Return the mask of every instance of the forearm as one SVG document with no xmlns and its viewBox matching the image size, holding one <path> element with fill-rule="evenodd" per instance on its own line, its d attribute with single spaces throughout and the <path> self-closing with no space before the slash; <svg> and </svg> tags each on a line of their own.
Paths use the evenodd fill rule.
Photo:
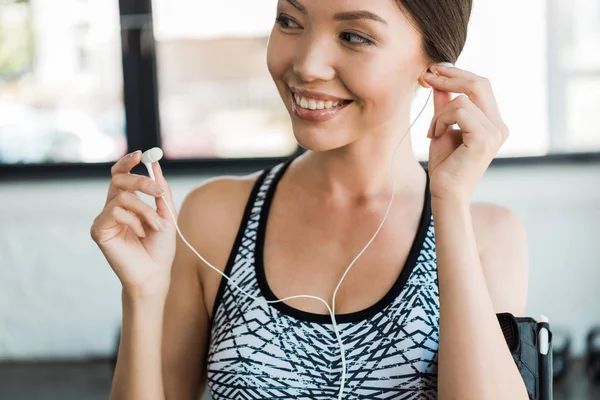
<svg viewBox="0 0 600 400">
<path fill-rule="evenodd" d="M 523 381 L 509 351 L 498 322 L 492 301 L 487 288 L 474 235 L 469 204 L 461 201 L 443 201 L 433 199 L 432 204 L 432 211 L 434 215 L 440 296 L 440 335 L 438 360 L 439 372 L 439 396 L 440 400 L 457 399 L 528 399 Z"/>
<path fill-rule="evenodd" d="M 122 299 L 123 316 L 122 331 L 117 363 L 110 396 L 111 400 L 165 400 L 162 376 L 161 357 L 162 330 L 164 307 L 164 299 L 160 298 L 134 301 L 123 294 Z"/>
</svg>

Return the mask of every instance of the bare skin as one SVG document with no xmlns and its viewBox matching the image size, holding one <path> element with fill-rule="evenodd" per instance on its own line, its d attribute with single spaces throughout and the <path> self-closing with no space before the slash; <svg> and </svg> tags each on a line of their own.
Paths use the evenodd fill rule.
<svg viewBox="0 0 600 400">
<path fill-rule="evenodd" d="M 269 39 L 268 68 L 290 114 L 296 139 L 309 152 L 293 162 L 280 183 L 269 215 L 265 251 L 266 280 L 279 298 L 303 293 L 330 299 L 338 279 L 378 226 L 390 196 L 389 174 L 392 149 L 409 125 L 410 102 L 415 84 L 434 89 L 435 114 L 429 134 L 431 140 L 429 167 L 440 286 L 439 399 L 526 399 L 524 385 L 505 344 L 494 312 L 523 313 L 527 289 L 527 247 L 525 230 L 516 216 L 503 208 L 486 204 L 471 205 L 470 199 L 475 186 L 509 133 L 497 109 L 489 81 L 459 68 L 438 68 L 422 56 L 420 37 L 393 0 L 323 2 L 319 0 L 279 0 L 277 22 Z M 207 354 L 211 314 L 221 277 L 197 259 L 176 235 L 173 224 L 159 195 L 150 189 L 151 180 L 129 174 L 142 156 L 135 154 L 116 163 L 106 205 L 91 227 L 91 234 L 123 285 L 123 333 L 111 399 L 195 399 L 205 391 Z M 413 156 L 409 136 L 400 149 L 394 166 L 396 173 L 396 200 L 384 229 L 349 274 L 336 299 L 337 313 L 348 313 L 369 307 L 384 295 L 400 272 L 415 235 L 423 203 L 426 174 Z M 179 212 L 179 227 L 192 246 L 219 269 L 223 271 L 242 217 L 243 211 L 257 174 L 243 178 L 219 178 L 207 182 L 188 195 Z M 338 116 L 326 122 L 309 121 L 296 114 L 292 86 L 352 101 Z M 336 14 L 365 8 L 385 18 L 385 24 L 371 20 L 338 20 Z M 323 304 L 298 299 L 288 304 L 304 311 L 325 313 Z M 131 194 L 138 190 L 157 196 L 156 211 Z M 169 187 L 159 167 L 154 165 L 157 182 L 165 191 L 165 200 L 172 204 Z M 467 327 L 474 335 L 467 337 L 460 332 Z M 450 92 L 463 94 L 451 101 Z M 456 123 L 460 130 L 449 129 Z"/>
<path fill-rule="evenodd" d="M 365 244 L 379 224 L 388 200 L 383 198 L 370 210 L 363 204 L 332 204 L 329 208 L 314 205 L 323 201 L 302 190 L 300 182 L 293 182 L 297 160 L 288 170 L 279 184 L 270 212 L 265 247 L 265 268 L 269 285 L 278 298 L 301 294 L 310 294 L 326 299 L 330 298 L 339 279 L 353 257 Z M 339 315 L 364 309 L 374 304 L 385 295 L 401 271 L 416 233 L 423 200 L 424 181 L 414 184 L 397 194 L 393 210 L 378 238 L 355 266 L 338 293 L 336 301 Z M 207 210 L 201 215 L 196 215 L 193 225 L 199 228 L 188 232 L 187 238 L 214 266 L 224 271 L 242 216 L 246 201 L 258 176 L 256 174 L 246 177 L 217 179 L 198 189 L 190 197 L 189 207 L 195 210 Z M 515 233 L 520 236 L 509 240 L 515 242 L 525 239 L 522 227 L 510 211 L 491 204 L 475 203 L 470 206 L 475 234 L 482 258 L 494 258 L 499 265 L 513 261 L 526 262 L 527 256 L 520 246 L 511 252 L 503 252 L 502 258 L 498 259 L 497 241 Z M 201 327 L 192 333 L 184 326 L 176 329 L 179 312 L 174 293 L 167 304 L 168 311 L 164 325 L 173 327 L 165 333 L 166 353 L 179 354 L 179 358 L 188 357 L 199 368 L 191 373 L 184 363 L 175 363 L 166 373 L 164 382 L 171 382 L 172 393 L 180 393 L 182 376 L 190 377 L 187 383 L 190 387 L 206 388 L 205 360 L 189 354 L 190 345 L 208 346 L 209 332 Z M 517 267 L 500 269 L 491 267 L 484 270 L 497 312 L 511 310 L 517 315 L 522 315 L 526 286 L 526 275 Z M 202 284 L 202 311 L 194 307 L 200 321 L 210 320 L 221 277 L 199 260 L 194 268 Z M 326 309 L 320 302 L 301 299 L 287 301 L 292 306 L 303 311 L 326 314 Z M 516 290 L 522 298 L 507 295 L 506 286 L 521 284 Z M 210 231 L 202 231 L 200 220 L 213 227 Z M 311 221 L 309 232 L 303 220 Z M 330 238 L 345 238 L 341 242 Z M 357 224 L 368 228 L 356 229 Z M 357 235 L 348 237 L 349 231 Z"/>
<path fill-rule="evenodd" d="M 355 253 L 367 236 L 366 230 L 351 229 L 358 221 L 347 214 L 349 208 L 354 208 L 354 213 L 362 212 L 366 217 L 359 223 L 374 228 L 378 224 L 385 208 L 380 203 L 374 213 L 367 210 L 364 204 L 344 205 L 325 210 L 306 201 L 294 201 L 304 192 L 292 182 L 295 174 L 294 162 L 280 183 L 271 210 L 267 232 L 265 258 L 268 283 L 279 298 L 294 294 L 307 293 L 330 299 L 333 285 L 347 266 L 349 255 Z M 148 318 L 164 325 L 162 363 L 165 398 L 195 399 L 204 392 L 206 384 L 206 362 L 211 314 L 221 277 L 200 261 L 178 239 L 176 256 L 172 266 L 171 289 L 166 299 L 164 316 L 150 311 Z M 376 302 L 388 291 L 391 284 L 400 272 L 408 253 L 408 245 L 414 237 L 422 202 L 422 189 L 418 184 L 397 195 L 394 208 L 384 230 L 365 256 L 371 259 L 357 264 L 338 294 L 339 313 L 347 313 L 366 308 Z M 195 190 L 187 197 L 180 214 L 180 228 L 190 243 L 215 266 L 223 272 L 237 233 L 247 199 L 257 178 L 257 174 L 241 178 L 221 178 L 210 181 Z M 506 266 L 503 270 L 499 268 L 488 268 L 483 271 L 489 278 L 486 282 L 498 312 L 512 310 L 517 315 L 522 314 L 526 285 L 526 275 L 515 266 L 514 261 L 526 262 L 527 255 L 520 244 L 511 251 L 503 251 L 497 262 Z M 499 239 L 517 242 L 525 238 L 522 227 L 509 211 L 490 204 L 472 204 L 473 227 L 482 259 L 498 257 L 497 243 Z M 323 229 L 337 229 L 350 228 L 345 233 L 354 231 L 360 233 L 347 243 L 336 244 L 337 252 L 330 252 L 331 243 L 314 246 L 327 250 L 322 252 L 303 252 L 316 258 L 299 261 L 296 257 L 303 253 L 301 247 L 315 243 L 290 239 L 307 236 L 306 225 L 295 221 L 298 214 L 315 221 L 328 221 L 319 225 Z M 153 295 L 141 294 L 137 297 L 124 292 L 124 312 L 132 312 L 161 307 Z M 289 304 L 304 311 L 319 313 L 324 311 L 320 303 L 300 300 Z M 520 284 L 521 299 L 506 295 L 506 286 Z M 282 265 L 311 265 L 311 273 L 299 273 Z M 113 390 L 113 398 L 134 398 L 134 395 L 121 395 Z M 317 256 L 330 258 L 325 262 L 316 261 Z M 291 272 L 295 279 L 284 279 Z M 287 248 L 287 257 L 281 250 Z M 509 238 L 514 233 L 519 235 L 515 238 Z M 137 178 L 143 183 L 147 178 Z M 151 184 L 147 181 L 139 187 Z"/>
</svg>

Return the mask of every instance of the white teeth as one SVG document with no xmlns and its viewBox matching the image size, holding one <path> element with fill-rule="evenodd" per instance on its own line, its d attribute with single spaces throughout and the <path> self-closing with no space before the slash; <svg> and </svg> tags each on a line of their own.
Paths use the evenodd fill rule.
<svg viewBox="0 0 600 400">
<path fill-rule="evenodd" d="M 339 106 L 342 102 L 327 101 L 315 99 L 306 98 L 296 94 L 294 94 L 294 98 L 297 105 L 298 105 L 302 108 L 313 110 L 331 109 Z"/>
</svg>

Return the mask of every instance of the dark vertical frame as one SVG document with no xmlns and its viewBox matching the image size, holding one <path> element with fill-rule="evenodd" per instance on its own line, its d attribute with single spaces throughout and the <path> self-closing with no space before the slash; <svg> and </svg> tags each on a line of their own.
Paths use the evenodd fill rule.
<svg viewBox="0 0 600 400">
<path fill-rule="evenodd" d="M 133 151 L 140 149 L 144 150 L 161 144 L 159 111 L 158 106 L 158 86 L 151 0 L 119 0 L 121 29 L 123 78 L 124 86 L 124 103 L 126 119 L 126 130 L 128 150 Z"/>
</svg>

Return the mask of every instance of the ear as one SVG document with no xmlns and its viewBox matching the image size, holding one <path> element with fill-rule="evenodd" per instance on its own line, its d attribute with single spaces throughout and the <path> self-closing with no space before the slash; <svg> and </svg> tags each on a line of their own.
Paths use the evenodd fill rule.
<svg viewBox="0 0 600 400">
<path fill-rule="evenodd" d="M 421 72 L 423 73 L 419 76 L 418 81 L 419 85 L 424 88 L 431 88 L 431 84 L 430 86 L 425 80 L 424 77 L 425 73 L 430 72 L 430 73 L 432 72 L 431 67 L 435 64 L 431 64 L 425 71 Z"/>
</svg>

